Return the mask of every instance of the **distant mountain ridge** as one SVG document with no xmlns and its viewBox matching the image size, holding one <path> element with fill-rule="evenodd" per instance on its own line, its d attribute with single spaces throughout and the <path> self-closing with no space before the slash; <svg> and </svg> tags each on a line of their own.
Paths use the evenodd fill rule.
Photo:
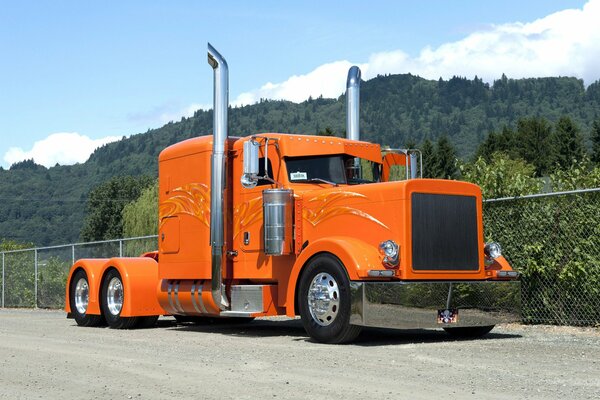
<svg viewBox="0 0 600 400">
<path fill-rule="evenodd" d="M 582 80 L 568 77 L 548 78 L 508 79 L 504 76 L 490 85 L 478 78 L 470 79 L 455 77 L 449 80 L 428 80 L 409 74 L 379 76 L 361 84 L 361 125 L 362 139 L 396 147 L 420 143 L 425 139 L 435 140 L 441 135 L 447 135 L 456 147 L 461 158 L 470 156 L 490 131 L 499 130 L 505 125 L 514 125 L 519 118 L 527 116 L 541 116 L 553 122 L 567 114 L 579 125 L 586 138 L 592 122 L 600 117 L 600 80 L 585 88 Z M 212 133 L 212 111 L 199 110 L 192 116 L 103 146 L 95 151 L 85 163 L 71 166 L 58 166 L 47 169 L 28 160 L 15 164 L 8 170 L 0 169 L 0 237 L 40 245 L 67 243 L 79 240 L 89 190 L 111 177 L 121 175 L 157 175 L 157 155 L 164 147 L 190 137 Z M 345 99 L 343 95 L 336 99 L 316 98 L 300 103 L 266 100 L 250 106 L 236 107 L 230 110 L 229 130 L 231 135 L 244 136 L 261 132 L 278 132 L 315 134 L 328 128 L 340 136 L 345 133 Z M 128 202 L 134 199 L 114 199 L 118 201 Z"/>
</svg>

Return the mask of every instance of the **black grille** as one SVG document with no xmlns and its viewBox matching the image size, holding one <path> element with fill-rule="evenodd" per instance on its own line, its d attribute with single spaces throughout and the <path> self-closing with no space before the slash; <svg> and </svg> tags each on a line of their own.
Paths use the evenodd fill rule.
<svg viewBox="0 0 600 400">
<path fill-rule="evenodd" d="M 437 194 L 413 193 L 411 197 L 412 215 L 412 256 L 413 270 L 456 270 L 465 271 L 478 270 L 479 265 L 476 197 L 468 196 Z"/>
</svg>

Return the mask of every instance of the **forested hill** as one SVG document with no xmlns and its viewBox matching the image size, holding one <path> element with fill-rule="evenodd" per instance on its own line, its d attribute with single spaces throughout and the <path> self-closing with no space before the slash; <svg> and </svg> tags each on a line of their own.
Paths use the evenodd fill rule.
<svg viewBox="0 0 600 400">
<path fill-rule="evenodd" d="M 501 129 L 504 125 L 513 126 L 520 117 L 540 116 L 554 122 L 566 114 L 578 124 L 586 139 L 593 120 L 600 118 L 600 80 L 586 88 L 581 80 L 566 77 L 511 80 L 504 77 L 489 85 L 476 78 L 472 80 L 458 77 L 447 80 L 428 80 L 408 74 L 377 77 L 363 83 L 361 89 L 361 130 L 363 139 L 395 147 L 419 144 L 425 139 L 435 140 L 441 135 L 446 135 L 456 147 L 458 154 L 464 158 L 472 155 L 481 141 L 492 131 Z M 58 166 L 47 169 L 30 161 L 15 164 L 8 170 L 0 169 L 0 238 L 43 245 L 66 243 L 79 240 L 87 197 L 92 188 L 116 175 L 156 175 L 156 156 L 166 146 L 190 137 L 212 133 L 212 111 L 197 111 L 195 116 L 98 148 L 86 163 L 72 166 Z M 311 99 L 299 104 L 286 101 L 263 101 L 254 105 L 230 109 L 230 134 L 241 136 L 261 132 L 281 132 L 315 134 L 327 130 L 341 136 L 345 131 L 345 96 L 334 99 Z M 134 199 L 122 198 L 113 201 L 128 202 Z"/>
</svg>

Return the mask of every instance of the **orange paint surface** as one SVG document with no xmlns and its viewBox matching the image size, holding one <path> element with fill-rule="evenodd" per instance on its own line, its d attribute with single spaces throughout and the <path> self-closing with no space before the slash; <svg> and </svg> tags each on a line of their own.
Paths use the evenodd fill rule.
<svg viewBox="0 0 600 400">
<path fill-rule="evenodd" d="M 332 253 L 343 263 L 351 280 L 472 280 L 489 279 L 484 267 L 481 192 L 478 186 L 465 182 L 425 179 L 355 185 L 334 186 L 324 183 L 308 183 L 290 182 L 285 162 L 286 157 L 344 154 L 382 164 L 383 175 L 387 180 L 390 165 L 401 163 L 405 156 L 388 155 L 384 162 L 379 145 L 337 138 L 278 134 L 260 134 L 255 137 L 262 144 L 259 157 L 264 157 L 264 138 L 269 137 L 268 154 L 272 176 L 279 184 L 265 184 L 250 188 L 242 188 L 243 143 L 251 138 L 228 138 L 227 145 L 226 191 L 224 195 L 225 215 L 225 249 L 233 253 L 227 256 L 222 278 L 226 284 L 269 284 L 268 310 L 260 315 L 295 314 L 294 299 L 299 276 L 308 259 L 322 252 Z M 90 314 L 98 310 L 98 291 L 102 274 L 111 266 L 120 270 L 128 289 L 124 315 L 151 315 L 144 312 L 196 314 L 218 314 L 210 293 L 211 265 L 211 249 L 209 239 L 212 135 L 187 140 L 164 149 L 159 158 L 159 246 L 157 260 L 148 257 L 142 258 L 79 261 L 72 269 L 82 267 L 90 275 Z M 472 196 L 476 198 L 479 256 L 479 269 L 475 271 L 416 271 L 412 269 L 411 238 L 411 194 L 415 192 Z M 294 253 L 283 256 L 266 256 L 263 247 L 263 215 L 262 190 L 279 187 L 294 190 L 295 201 Z M 385 269 L 378 247 L 381 242 L 391 239 L 400 245 L 400 265 L 393 278 L 369 278 L 368 270 Z M 180 295 L 176 301 L 173 295 L 175 284 Z M 506 262 L 501 268 L 510 268 Z"/>
</svg>

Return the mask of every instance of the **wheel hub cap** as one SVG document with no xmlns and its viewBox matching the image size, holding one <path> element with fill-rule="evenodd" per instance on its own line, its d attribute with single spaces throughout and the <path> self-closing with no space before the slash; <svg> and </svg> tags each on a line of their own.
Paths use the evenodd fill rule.
<svg viewBox="0 0 600 400">
<path fill-rule="evenodd" d="M 121 281 L 118 277 L 113 277 L 110 281 L 108 286 L 107 293 L 107 305 L 109 310 L 112 315 L 119 315 L 123 305 L 123 286 Z"/>
<path fill-rule="evenodd" d="M 313 318 L 319 325 L 324 326 L 330 325 L 336 318 L 339 308 L 339 289 L 336 281 L 329 273 L 319 273 L 312 281 L 308 290 L 308 306 L 310 313 Z"/>
<path fill-rule="evenodd" d="M 87 310 L 89 299 L 89 286 L 87 281 L 85 278 L 81 278 L 76 282 L 74 301 L 75 299 L 75 306 L 79 314 L 85 314 Z"/>
</svg>

